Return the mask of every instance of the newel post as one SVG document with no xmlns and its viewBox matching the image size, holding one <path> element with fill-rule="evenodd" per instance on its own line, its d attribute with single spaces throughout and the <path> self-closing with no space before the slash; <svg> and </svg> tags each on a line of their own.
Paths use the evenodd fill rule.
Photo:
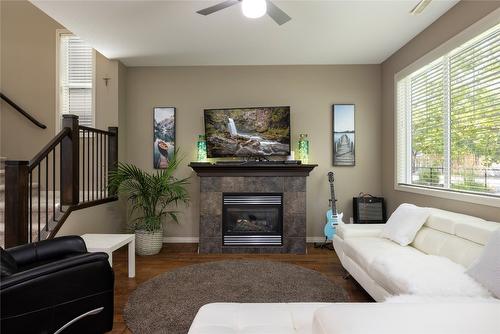
<svg viewBox="0 0 500 334">
<path fill-rule="evenodd" d="M 60 175 L 61 193 L 61 205 L 75 205 L 79 203 L 79 132 L 79 123 L 78 116 L 69 114 L 63 115 L 62 128 L 70 128 L 70 134 L 63 139 L 61 143 L 61 171 Z"/>
<path fill-rule="evenodd" d="M 108 139 L 108 172 L 115 171 L 117 170 L 118 164 L 118 127 L 108 127 L 108 131 L 110 132 Z M 116 193 L 110 191 L 109 195 L 116 195 Z"/>
<path fill-rule="evenodd" d="M 28 161 L 5 161 L 5 218 L 5 247 L 8 248 L 28 243 L 28 204 L 29 188 L 28 184 L 29 180 L 29 165 Z"/>
</svg>

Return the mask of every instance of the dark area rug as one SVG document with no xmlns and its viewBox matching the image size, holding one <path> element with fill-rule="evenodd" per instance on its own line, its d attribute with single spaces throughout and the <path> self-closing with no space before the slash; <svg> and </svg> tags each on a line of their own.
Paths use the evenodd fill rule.
<svg viewBox="0 0 500 334">
<path fill-rule="evenodd" d="M 140 285 L 131 295 L 124 309 L 124 317 L 127 325 L 132 332 L 137 334 L 150 333 L 186 334 L 199 308 L 206 304 L 216 302 L 244 302 L 248 303 L 277 302 L 342 302 L 347 301 L 347 294 L 343 288 L 333 283 L 320 273 L 294 265 L 279 262 L 263 261 L 232 260 L 212 262 L 188 266 L 162 274 Z"/>
</svg>

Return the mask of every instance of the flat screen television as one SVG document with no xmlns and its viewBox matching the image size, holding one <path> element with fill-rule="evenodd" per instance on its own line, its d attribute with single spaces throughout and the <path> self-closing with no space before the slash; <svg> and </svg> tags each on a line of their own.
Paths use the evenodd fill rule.
<svg viewBox="0 0 500 334">
<path fill-rule="evenodd" d="M 241 108 L 211 109 L 205 109 L 204 114 L 205 132 L 207 144 L 207 156 L 211 158 L 222 157 L 251 157 L 274 156 L 285 156 L 290 155 L 290 106 L 281 106 L 279 107 L 263 107 Z"/>
</svg>

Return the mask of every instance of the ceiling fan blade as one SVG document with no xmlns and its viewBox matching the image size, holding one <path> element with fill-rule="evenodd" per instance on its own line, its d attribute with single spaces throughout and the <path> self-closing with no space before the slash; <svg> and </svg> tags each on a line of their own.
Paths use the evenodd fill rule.
<svg viewBox="0 0 500 334">
<path fill-rule="evenodd" d="M 222 2 L 210 7 L 197 11 L 198 14 L 205 15 L 205 16 L 221 10 L 239 3 L 241 1 L 239 0 L 227 0 L 223 2 Z"/>
<path fill-rule="evenodd" d="M 422 13 L 425 8 L 429 5 L 432 0 L 421 0 L 410 12 L 411 14 L 416 15 Z"/>
<path fill-rule="evenodd" d="M 268 0 L 267 3 L 267 14 L 279 25 L 281 25 L 291 20 L 291 17 L 289 16 L 272 2 Z"/>
</svg>

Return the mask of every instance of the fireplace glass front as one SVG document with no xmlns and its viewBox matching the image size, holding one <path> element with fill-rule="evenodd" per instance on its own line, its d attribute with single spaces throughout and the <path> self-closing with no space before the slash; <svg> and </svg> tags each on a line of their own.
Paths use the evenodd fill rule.
<svg viewBox="0 0 500 334">
<path fill-rule="evenodd" d="M 223 201 L 223 241 L 224 245 L 242 246 L 247 245 L 282 245 L 282 194 L 224 194 Z"/>
</svg>

